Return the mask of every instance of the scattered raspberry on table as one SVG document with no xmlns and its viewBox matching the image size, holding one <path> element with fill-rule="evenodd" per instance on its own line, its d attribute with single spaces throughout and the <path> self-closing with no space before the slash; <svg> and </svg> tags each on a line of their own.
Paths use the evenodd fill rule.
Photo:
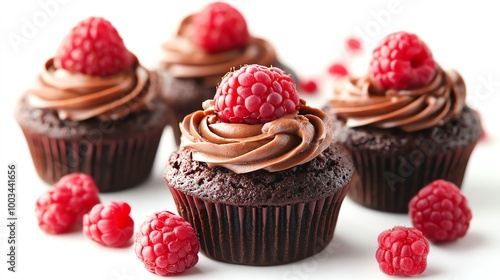
<svg viewBox="0 0 500 280">
<path fill-rule="evenodd" d="M 92 240 L 102 245 L 112 247 L 121 247 L 126 245 L 132 238 L 134 231 L 134 222 L 130 215 L 131 207 L 126 202 L 118 201 L 110 201 L 112 202 L 98 204 L 93 207 L 90 212 L 84 215 L 83 220 L 83 231 L 86 236 Z"/>
<path fill-rule="evenodd" d="M 429 243 L 420 231 L 414 228 L 401 226 L 396 226 L 393 228 L 382 232 L 378 237 L 378 248 L 376 252 L 376 260 L 378 261 L 380 269 L 386 274 L 397 276 L 412 276 L 420 274 L 425 271 L 427 264 L 427 256 L 429 252 Z"/>
<path fill-rule="evenodd" d="M 169 211 L 161 211 L 153 214 L 141 225 L 135 237 L 135 251 L 136 255 L 144 264 L 147 270 L 158 275 L 173 275 L 180 274 L 192 267 L 198 262 L 199 242 L 193 228 L 189 223 L 179 216 Z"/>
<path fill-rule="evenodd" d="M 357 53 L 361 51 L 362 50 L 362 46 L 361 42 L 358 38 L 354 37 L 348 37 L 345 43 L 347 51 L 351 53 Z"/>
<path fill-rule="evenodd" d="M 300 79 L 299 82 L 299 88 L 305 93 L 309 94 L 313 94 L 317 92 L 318 88 L 318 86 L 316 80 L 312 79 Z"/>
<path fill-rule="evenodd" d="M 349 73 L 346 66 L 343 63 L 339 62 L 335 62 L 330 65 L 328 69 L 328 73 L 333 76 L 338 78 L 343 77 L 348 75 Z"/>
<path fill-rule="evenodd" d="M 442 242 L 453 241 L 466 235 L 472 217 L 472 213 L 467 203 L 466 198 L 455 184 L 444 180 L 438 180 L 429 184 L 420 190 L 409 202 L 409 215 L 415 228 L 419 229 L 430 240 L 437 243 Z"/>
<path fill-rule="evenodd" d="M 83 215 L 92 209 L 92 207 L 100 202 L 99 195 L 99 191 L 92 177 L 86 174 L 74 173 L 62 177 L 54 186 L 39 197 L 36 203 L 35 211 L 39 226 L 44 232 L 55 234 L 65 233 L 70 231 L 79 225 L 81 226 Z"/>
</svg>

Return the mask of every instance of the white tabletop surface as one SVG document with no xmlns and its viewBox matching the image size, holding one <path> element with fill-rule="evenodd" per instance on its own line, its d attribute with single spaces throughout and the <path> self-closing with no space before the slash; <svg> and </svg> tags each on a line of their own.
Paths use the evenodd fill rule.
<svg viewBox="0 0 500 280">
<path fill-rule="evenodd" d="M 427 270 L 420 276 L 424 279 L 489 279 L 488 275 L 496 275 L 500 258 L 500 185 L 500 133 L 497 122 L 500 116 L 500 46 L 498 9 L 495 1 L 407 1 L 401 0 L 361 1 L 328 1 L 251 1 L 235 0 L 230 2 L 241 10 L 246 17 L 252 34 L 266 38 L 274 44 L 281 59 L 301 76 L 319 79 L 321 92 L 315 96 L 305 96 L 313 104 L 320 104 L 330 91 L 333 78 L 325 73 L 333 61 L 346 61 L 354 74 L 364 74 L 370 51 L 383 36 L 391 32 L 404 30 L 418 34 L 431 48 L 436 60 L 444 69 L 458 69 L 468 84 L 468 103 L 481 112 L 488 135 L 486 140 L 479 143 L 470 160 L 463 187 L 473 213 L 471 225 L 465 238 L 446 245 L 431 245 Z M 48 188 L 37 176 L 24 139 L 13 117 L 14 104 L 22 92 L 29 86 L 47 58 L 53 55 L 63 37 L 74 24 L 88 16 L 103 16 L 112 22 L 121 34 L 127 46 L 146 66 L 154 67 L 159 57 L 159 44 L 174 32 L 180 19 L 186 14 L 201 8 L 208 1 L 102 1 L 41 0 L 37 1 L 0 1 L 1 30 L 0 53 L 1 57 L 0 94 L 1 131 L 0 136 L 2 180 L 0 207 L 1 224 L 0 229 L 0 279 L 93 279 L 118 280 L 161 279 L 147 271 L 135 256 L 132 247 L 117 249 L 102 247 L 86 238 L 80 232 L 56 236 L 45 234 L 38 228 L 34 213 L 35 200 Z M 325 252 L 292 264 L 269 267 L 256 267 L 227 264 L 211 260 L 201 254 L 199 263 L 179 278 L 186 279 L 391 279 L 380 271 L 374 256 L 379 232 L 397 225 L 411 225 L 407 215 L 382 213 L 358 206 L 347 198 L 342 206 L 334 238 Z M 151 213 L 162 210 L 175 211 L 174 203 L 162 178 L 163 167 L 173 147 L 171 131 L 167 128 L 161 142 L 151 176 L 147 182 L 134 189 L 101 195 L 102 201 L 123 200 L 131 204 L 133 217 L 137 226 Z M 16 273 L 7 271 L 7 247 L 9 232 L 7 226 L 7 163 L 16 163 L 18 170 L 17 201 L 17 254 Z M 354 57 L 345 55 L 343 41 L 352 34 L 364 38 L 365 53 Z"/>
</svg>

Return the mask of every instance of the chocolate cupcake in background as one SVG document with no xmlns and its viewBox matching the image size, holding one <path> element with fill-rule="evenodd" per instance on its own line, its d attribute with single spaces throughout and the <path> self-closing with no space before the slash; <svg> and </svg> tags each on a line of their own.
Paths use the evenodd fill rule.
<svg viewBox="0 0 500 280">
<path fill-rule="evenodd" d="M 248 65 L 226 75 L 222 81 L 213 100 L 203 102 L 203 108 L 186 116 L 180 126 L 182 134 L 181 145 L 169 157 L 165 172 L 165 180 L 174 199 L 179 214 L 192 224 L 199 237 L 202 252 L 209 257 L 224 262 L 249 265 L 275 265 L 288 263 L 309 257 L 324 249 L 332 239 L 341 206 L 348 189 L 355 179 L 355 170 L 349 155 L 341 146 L 332 144 L 332 127 L 329 117 L 320 110 L 306 105 L 305 101 L 299 99 L 292 80 L 278 68 L 269 68 L 258 65 Z"/>
<path fill-rule="evenodd" d="M 348 196 L 357 203 L 367 207 L 383 211 L 404 213 L 408 211 L 408 201 L 423 187 L 434 180 L 441 179 L 450 181 L 461 187 L 469 158 L 482 132 L 478 114 L 465 104 L 466 88 L 463 78 L 455 71 L 445 71 L 435 62 L 429 49 L 416 35 L 404 32 L 397 32 L 387 36 L 374 51 L 369 73 L 361 77 L 348 77 L 338 80 L 331 98 L 324 109 L 331 116 L 334 126 L 334 140 L 344 146 L 351 154 L 362 183 L 350 188 Z"/>
<path fill-rule="evenodd" d="M 117 191 L 133 187 L 146 180 L 150 173 L 161 136 L 167 122 L 168 111 L 164 102 L 157 102 L 160 98 L 158 92 L 158 77 L 143 67 L 135 56 L 126 49 L 120 36 L 114 27 L 103 18 L 91 17 L 81 22 L 73 28 L 63 42 L 56 56 L 48 60 L 33 85 L 21 97 L 16 108 L 15 117 L 25 136 L 36 169 L 40 177 L 49 184 L 54 184 L 64 175 L 77 172 L 92 175 L 101 192 Z"/>
<path fill-rule="evenodd" d="M 180 142 L 179 124 L 187 114 L 200 109 L 202 102 L 213 97 L 217 85 L 225 74 L 233 69 L 249 64 L 257 64 L 277 67 L 289 73 L 297 83 L 296 77 L 293 71 L 279 61 L 275 49 L 266 39 L 250 36 L 244 16 L 236 9 L 227 3 L 215 2 L 204 7 L 201 11 L 185 17 L 180 24 L 177 33 L 162 44 L 161 49 L 162 56 L 159 62 L 158 72 L 162 78 L 162 86 L 163 96 L 175 114 L 171 124 L 177 146 Z"/>
</svg>

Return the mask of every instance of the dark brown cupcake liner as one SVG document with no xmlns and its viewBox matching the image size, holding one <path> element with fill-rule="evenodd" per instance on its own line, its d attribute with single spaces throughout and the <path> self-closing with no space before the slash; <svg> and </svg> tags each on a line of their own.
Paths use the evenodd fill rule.
<svg viewBox="0 0 500 280">
<path fill-rule="evenodd" d="M 443 179 L 454 183 L 460 188 L 462 184 L 468 161 L 476 143 L 447 152 L 426 154 L 425 149 L 411 151 L 405 154 L 393 155 L 385 155 L 377 152 L 359 151 L 350 151 L 354 164 L 361 180 L 359 184 L 353 184 L 349 190 L 348 197 L 359 204 L 374 209 L 388 212 L 407 213 L 409 200 L 424 186 L 438 179 Z"/>
<path fill-rule="evenodd" d="M 172 195 L 176 204 L 179 215 L 192 224 L 199 237 L 201 250 L 207 256 L 213 259 L 230 263 L 261 266 L 285 264 L 309 257 L 323 250 L 329 243 L 333 237 L 341 205 L 350 185 L 346 185 L 335 193 L 317 200 L 313 201 L 280 206 L 239 206 L 208 202 L 198 198 L 188 195 L 169 186 Z"/>
<path fill-rule="evenodd" d="M 163 127 L 127 138 L 82 140 L 55 138 L 26 129 L 22 129 L 25 137 L 37 172 L 43 181 L 51 185 L 57 182 L 62 176 L 72 173 L 85 173 L 92 176 L 101 192 L 112 192 L 131 188 L 146 180 L 151 172 L 160 139 L 163 131 Z"/>
</svg>

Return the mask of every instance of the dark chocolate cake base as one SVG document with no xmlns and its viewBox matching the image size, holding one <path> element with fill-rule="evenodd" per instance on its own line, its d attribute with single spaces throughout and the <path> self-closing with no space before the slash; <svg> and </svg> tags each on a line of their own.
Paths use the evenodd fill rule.
<svg viewBox="0 0 500 280">
<path fill-rule="evenodd" d="M 482 132 L 479 118 L 476 112 L 466 106 L 461 114 L 444 125 L 410 133 L 395 129 L 379 129 L 366 127 L 350 128 L 346 126 L 344 121 L 331 115 L 334 126 L 334 140 L 346 147 L 351 154 L 358 173 L 361 178 L 361 183 L 349 189 L 348 197 L 361 205 L 374 209 L 390 212 L 407 213 L 409 200 L 422 188 L 436 179 L 443 179 L 452 182 L 461 187 L 469 158 Z M 326 107 L 325 112 L 330 110 Z"/>
<path fill-rule="evenodd" d="M 244 174 L 236 174 L 224 168 L 218 167 L 211 169 L 204 163 L 191 160 L 191 151 L 181 148 L 172 154 L 166 166 L 165 180 L 175 201 L 179 215 L 191 223 L 199 236 L 202 252 L 209 257 L 224 262 L 258 266 L 285 264 L 312 256 L 326 247 L 332 239 L 341 205 L 346 194 L 355 177 L 355 171 L 349 156 L 341 147 L 332 146 L 315 159 L 302 165 L 278 172 L 257 171 Z"/>
<path fill-rule="evenodd" d="M 60 119 L 54 110 L 32 108 L 27 104 L 25 99 L 21 99 L 16 112 L 16 118 L 25 136 L 38 175 L 48 184 L 54 184 L 63 176 L 75 172 L 88 174 L 92 176 L 101 192 L 109 192 L 127 189 L 136 186 L 147 179 L 151 171 L 161 136 L 168 121 L 166 117 L 168 113 L 166 105 L 162 102 L 155 102 L 151 111 L 144 111 L 130 114 L 123 118 L 115 121 L 104 121 L 94 118 L 78 122 Z"/>
</svg>

